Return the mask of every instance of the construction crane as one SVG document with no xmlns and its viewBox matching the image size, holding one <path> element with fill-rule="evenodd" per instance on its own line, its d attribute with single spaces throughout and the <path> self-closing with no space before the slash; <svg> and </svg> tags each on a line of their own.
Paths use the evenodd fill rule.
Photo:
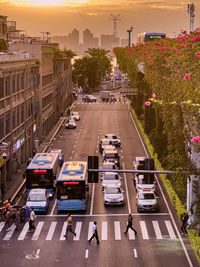
<svg viewBox="0 0 200 267">
<path fill-rule="evenodd" d="M 120 14 L 115 15 L 115 16 L 112 14 L 110 14 L 112 18 L 111 20 L 113 21 L 113 36 L 116 37 L 117 37 L 117 21 L 121 20 L 119 19 L 120 15 Z"/>
</svg>

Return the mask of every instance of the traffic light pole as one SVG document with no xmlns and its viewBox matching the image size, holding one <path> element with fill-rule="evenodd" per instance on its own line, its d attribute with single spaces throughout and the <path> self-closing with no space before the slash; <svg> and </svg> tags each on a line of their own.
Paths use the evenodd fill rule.
<svg viewBox="0 0 200 267">
<path fill-rule="evenodd" d="M 108 172 L 125 173 L 136 173 L 141 174 L 139 173 L 143 174 L 146 173 L 163 174 L 175 174 L 178 172 L 176 171 L 167 171 L 161 170 L 163 171 L 151 170 L 127 170 L 123 169 L 122 171 L 122 169 L 118 170 L 119 169 L 115 169 L 113 170 L 108 170 Z M 106 172 L 105 169 L 88 169 L 88 172 Z M 187 175 L 192 174 L 188 171 L 183 171 L 182 174 Z"/>
</svg>

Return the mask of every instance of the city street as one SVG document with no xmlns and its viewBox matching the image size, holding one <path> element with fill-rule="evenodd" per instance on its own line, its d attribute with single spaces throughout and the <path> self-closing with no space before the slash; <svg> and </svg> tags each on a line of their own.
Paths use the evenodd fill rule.
<svg viewBox="0 0 200 267">
<path fill-rule="evenodd" d="M 158 213 L 138 213 L 136 205 L 136 194 L 132 174 L 122 174 L 122 186 L 125 192 L 125 203 L 121 206 L 105 207 L 100 178 L 98 184 L 90 184 L 86 212 L 72 212 L 73 221 L 72 226 L 76 233 L 76 237 L 69 233 L 67 241 L 64 236 L 66 227 L 66 214 L 57 212 L 55 198 L 50 201 L 50 207 L 47 215 L 37 215 L 36 222 L 36 229 L 34 233 L 28 233 L 28 222 L 21 226 L 19 230 L 15 230 L 14 225 L 7 232 L 4 222 L 0 222 L 0 250 L 1 266 L 5 267 L 14 266 L 44 266 L 53 267 L 57 266 L 88 267 L 100 266 L 117 267 L 142 266 L 165 267 L 172 267 L 179 266 L 183 267 L 192 266 L 197 267 L 198 263 L 194 253 L 186 237 L 180 237 L 180 225 L 174 212 L 168 197 L 158 177 L 156 177 L 156 193 L 158 197 L 159 209 Z M 65 156 L 65 161 L 74 160 L 87 161 L 87 156 L 98 155 L 100 168 L 102 163 L 102 157 L 98 149 L 99 142 L 107 132 L 116 134 L 121 141 L 121 146 L 118 150 L 120 157 L 120 164 L 122 169 L 133 169 L 133 161 L 136 156 L 148 156 L 147 152 L 130 113 L 128 101 L 118 102 L 119 94 L 116 103 L 102 103 L 97 95 L 97 103 L 82 103 L 81 99 L 77 100 L 74 110 L 79 112 L 80 116 L 76 129 L 67 129 L 63 126 L 51 148 L 61 148 Z M 95 239 L 88 245 L 88 240 L 91 236 L 92 225 L 96 220 L 100 242 L 98 246 Z M 133 213 L 133 226 L 137 231 L 137 236 L 131 230 L 125 235 L 128 213 Z M 23 205 L 25 200 L 23 195 L 20 201 Z"/>
</svg>

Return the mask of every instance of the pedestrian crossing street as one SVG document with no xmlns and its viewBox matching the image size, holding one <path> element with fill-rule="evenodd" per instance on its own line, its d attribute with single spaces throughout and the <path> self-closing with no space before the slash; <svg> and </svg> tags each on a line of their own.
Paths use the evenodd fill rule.
<svg viewBox="0 0 200 267">
<path fill-rule="evenodd" d="M 29 226 L 29 222 L 27 222 L 21 226 L 20 230 L 15 230 L 15 224 L 13 223 L 9 229 L 5 226 L 5 222 L 0 222 L 0 241 L 16 240 L 21 241 L 26 239 L 37 240 L 42 239 L 47 241 L 56 240 L 65 240 L 64 236 L 66 231 L 67 223 L 59 221 L 39 221 L 35 222 L 36 228 L 34 232 L 30 233 L 28 231 Z M 137 232 L 137 238 L 145 240 L 154 239 L 162 240 L 163 239 L 176 239 L 178 238 L 175 233 L 172 224 L 170 220 L 165 220 L 161 222 L 154 220 L 148 222 L 141 220 L 137 224 L 133 226 Z M 126 229 L 126 225 L 120 221 L 106 222 L 108 221 L 97 222 L 98 228 L 99 238 L 104 241 L 109 240 L 121 240 L 125 237 L 123 233 Z M 69 238 L 75 240 L 73 241 L 78 241 L 82 239 L 87 240 L 91 237 L 92 231 L 93 221 L 87 222 L 78 221 L 73 223 L 73 229 L 76 233 L 76 237 L 69 233 Z M 135 240 L 135 234 L 130 228 L 126 237 L 130 240 Z"/>
</svg>

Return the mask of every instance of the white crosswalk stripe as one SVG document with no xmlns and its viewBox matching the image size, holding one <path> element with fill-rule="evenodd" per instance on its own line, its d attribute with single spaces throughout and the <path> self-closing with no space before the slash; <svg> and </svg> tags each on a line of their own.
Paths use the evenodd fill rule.
<svg viewBox="0 0 200 267">
<path fill-rule="evenodd" d="M 143 239 L 149 239 L 149 237 L 146 225 L 145 221 L 140 221 L 140 225 L 142 233 Z"/>
<path fill-rule="evenodd" d="M 29 222 L 26 222 L 21 233 L 20 234 L 18 238 L 18 240 L 24 240 L 25 237 L 28 231 L 29 227 Z"/>
<path fill-rule="evenodd" d="M 171 239 L 175 239 L 176 237 L 176 236 L 173 229 L 170 221 L 168 220 L 166 220 L 165 223 L 169 233 L 169 235 Z"/>
<path fill-rule="evenodd" d="M 10 238 L 11 238 L 13 233 L 14 233 L 16 227 L 17 226 L 13 223 L 9 229 L 8 233 L 6 234 L 3 240 L 10 240 Z"/>
<path fill-rule="evenodd" d="M 78 241 L 80 239 L 80 235 L 82 224 L 82 222 L 78 222 L 77 221 L 75 230 L 76 236 L 74 236 L 73 240 Z"/>
<path fill-rule="evenodd" d="M 139 220 L 140 231 L 138 231 L 138 237 L 147 240 L 151 238 L 155 238 L 160 240 L 168 238 L 173 239 L 177 238 L 170 220 L 164 220 L 163 222 L 159 222 L 155 220 L 151 221 L 151 225 L 142 219 L 140 222 Z M 66 232 L 67 222 L 62 222 L 62 228 L 61 233 L 56 231 L 58 224 L 59 226 L 61 222 L 53 221 L 48 225 L 46 236 L 44 237 L 41 236 L 42 231 L 46 231 L 44 228 L 45 221 L 38 221 L 34 233 L 30 235 L 27 234 L 29 227 L 29 222 L 26 222 L 17 239 L 18 240 L 24 240 L 26 236 L 27 238 L 35 241 L 41 238 L 43 238 L 48 241 L 52 240 L 54 236 L 60 240 L 65 240 L 66 238 L 64 236 Z M 99 230 L 100 236 L 99 236 L 102 241 L 112 240 L 113 238 L 110 233 L 111 228 L 114 230 L 114 240 L 122 240 L 121 234 L 123 230 L 120 221 L 116 221 L 112 222 L 103 221 L 101 222 L 97 222 L 97 229 Z M 83 236 L 86 232 L 88 241 L 92 235 L 93 220 L 84 224 L 82 221 L 77 221 L 75 224 L 75 228 L 74 230 L 76 234 L 73 238 L 74 241 L 79 241 L 81 237 L 81 233 L 83 231 L 82 238 L 87 238 Z M 13 233 L 15 232 L 15 226 L 14 222 L 9 229 L 6 229 L 5 222 L 0 222 L 0 231 L 1 235 L 5 235 L 1 238 L 4 240 L 9 240 L 14 237 Z M 136 239 L 134 231 L 129 228 L 128 235 L 129 240 L 134 240 Z M 160 229 L 160 223 L 163 226 Z M 149 232 L 151 234 L 149 237 Z"/>
<path fill-rule="evenodd" d="M 44 222 L 40 221 L 39 221 L 37 225 L 36 229 L 33 235 L 32 240 L 38 240 L 40 233 L 44 224 Z"/>
<path fill-rule="evenodd" d="M 114 224 L 115 236 L 115 240 L 121 240 L 121 235 L 120 226 L 120 222 L 119 221 L 115 221 Z"/>
<path fill-rule="evenodd" d="M 152 222 L 156 236 L 157 239 L 163 239 L 160 229 L 158 222 L 159 221 L 152 221 Z"/>
<path fill-rule="evenodd" d="M 107 223 L 108 222 L 104 221 L 102 223 L 102 229 L 101 240 L 107 240 Z"/>
<path fill-rule="evenodd" d="M 52 240 L 52 238 L 56 228 L 57 222 L 51 222 L 51 226 L 50 227 L 47 235 L 46 240 Z"/>
</svg>

